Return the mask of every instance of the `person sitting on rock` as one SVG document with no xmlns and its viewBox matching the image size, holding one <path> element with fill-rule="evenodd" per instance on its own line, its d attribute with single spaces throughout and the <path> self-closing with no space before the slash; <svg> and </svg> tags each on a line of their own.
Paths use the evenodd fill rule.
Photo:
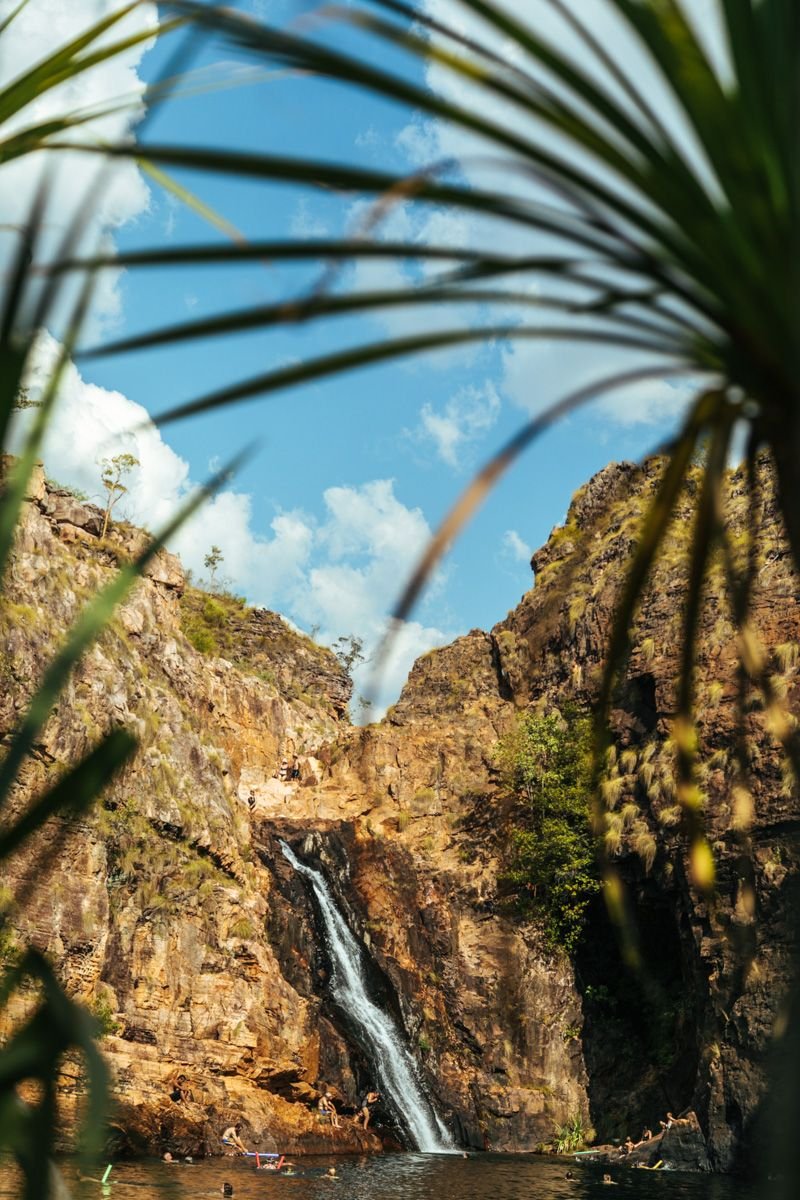
<svg viewBox="0 0 800 1200">
<path fill-rule="evenodd" d="M 336 1128 L 340 1128 L 341 1124 L 331 1092 L 327 1091 L 322 1098 L 320 1104 L 325 1101 L 325 1108 L 319 1109 L 329 1114 L 332 1127 Z"/>
<path fill-rule="evenodd" d="M 625 1154 L 629 1154 L 635 1149 L 635 1145 L 629 1135 L 625 1141 L 623 1145 L 623 1151 Z"/>
<path fill-rule="evenodd" d="M 239 1154 L 247 1154 L 248 1152 L 240 1138 L 241 1126 L 239 1122 L 228 1127 L 223 1133 L 221 1138 L 222 1144 L 231 1150 Z"/>
<path fill-rule="evenodd" d="M 176 1078 L 171 1092 L 169 1097 L 176 1103 L 193 1100 L 193 1096 L 188 1084 L 185 1074 L 179 1074 Z"/>
<path fill-rule="evenodd" d="M 652 1139 L 652 1132 L 649 1127 L 645 1127 L 641 1135 L 640 1144 L 648 1142 Z"/>
</svg>

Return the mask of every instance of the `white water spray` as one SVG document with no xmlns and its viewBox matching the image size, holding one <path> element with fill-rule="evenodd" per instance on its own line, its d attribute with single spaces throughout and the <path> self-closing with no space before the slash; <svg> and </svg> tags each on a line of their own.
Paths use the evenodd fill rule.
<svg viewBox="0 0 800 1200">
<path fill-rule="evenodd" d="M 325 939 L 332 965 L 331 992 L 336 1002 L 359 1028 L 370 1053 L 380 1089 L 390 1098 L 417 1150 L 433 1153 L 454 1152 L 452 1138 L 425 1095 L 417 1075 L 414 1062 L 390 1016 L 372 1001 L 367 992 L 360 947 L 337 908 L 326 882 L 321 873 L 301 862 L 286 843 L 281 841 L 282 852 L 297 872 L 308 879 L 314 891 L 323 920 Z"/>
</svg>

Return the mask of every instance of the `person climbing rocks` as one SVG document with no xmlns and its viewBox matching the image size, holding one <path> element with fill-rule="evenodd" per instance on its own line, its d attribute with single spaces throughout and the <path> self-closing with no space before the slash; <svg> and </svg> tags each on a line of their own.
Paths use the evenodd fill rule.
<svg viewBox="0 0 800 1200">
<path fill-rule="evenodd" d="M 373 1110 L 377 1107 L 378 1102 L 380 1098 L 380 1093 L 376 1091 L 368 1091 L 363 1098 L 361 1102 L 361 1109 L 354 1119 L 356 1124 L 363 1121 L 363 1126 L 365 1130 L 368 1128 Z"/>
<path fill-rule="evenodd" d="M 293 759 L 290 774 L 290 778 L 293 780 L 300 780 L 300 764 L 299 759 L 296 755 Z"/>
<path fill-rule="evenodd" d="M 240 1138 L 241 1126 L 239 1122 L 226 1128 L 221 1137 L 222 1144 L 240 1154 L 246 1154 L 249 1153 Z"/>
</svg>

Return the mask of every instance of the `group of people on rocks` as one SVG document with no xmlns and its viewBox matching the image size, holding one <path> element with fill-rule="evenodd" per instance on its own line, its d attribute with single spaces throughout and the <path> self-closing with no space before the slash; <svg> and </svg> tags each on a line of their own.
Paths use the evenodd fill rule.
<svg viewBox="0 0 800 1200">
<path fill-rule="evenodd" d="M 368 1088 L 359 1099 L 353 1119 L 353 1124 L 362 1124 L 364 1131 L 369 1127 L 381 1098 L 380 1093 L 373 1088 Z M 330 1122 L 332 1129 L 342 1129 L 342 1122 L 331 1091 L 324 1086 L 316 1105 L 320 1120 Z M 226 1153 L 244 1155 L 250 1153 L 241 1138 L 242 1127 L 239 1122 L 234 1122 L 225 1128 L 221 1135 L 221 1141 Z M 192 1102 L 194 1098 L 187 1076 L 182 1073 L 172 1075 L 168 1082 L 169 1097 L 176 1104 Z M 165 1162 L 175 1161 L 167 1151 L 163 1156 Z M 275 1167 L 268 1162 L 264 1165 L 270 1170 Z"/>
<path fill-rule="evenodd" d="M 274 774 L 274 778 L 276 778 L 283 782 L 300 779 L 300 760 L 295 754 L 290 763 L 288 758 L 284 757 L 281 761 Z"/>
<path fill-rule="evenodd" d="M 358 1110 L 353 1117 L 353 1124 L 362 1124 L 365 1131 L 368 1127 L 375 1111 L 380 1102 L 380 1093 L 373 1089 L 368 1089 L 361 1098 L 358 1105 Z M 250 1153 L 241 1138 L 242 1126 L 237 1122 L 228 1126 L 221 1135 L 221 1141 L 226 1153 L 231 1154 L 246 1155 Z M 340 1116 L 337 1110 L 332 1093 L 326 1089 L 320 1096 L 316 1106 L 321 1120 L 329 1120 L 332 1128 L 342 1128 Z M 283 1169 L 284 1173 L 290 1173 L 289 1169 L 295 1166 L 290 1163 L 285 1163 L 282 1156 L 276 1163 L 274 1156 L 269 1156 L 261 1169 L 276 1170 Z M 177 1097 L 174 1090 L 171 1097 L 177 1101 Z M 185 1076 L 180 1076 L 180 1080 L 185 1081 Z"/>
<path fill-rule="evenodd" d="M 654 1135 L 649 1127 L 645 1127 L 638 1142 L 635 1142 L 628 1136 L 620 1147 L 621 1152 L 626 1156 L 641 1146 L 652 1140 Z M 687 1117 L 675 1117 L 671 1112 L 667 1112 L 666 1119 L 659 1121 L 660 1130 L 662 1134 L 675 1126 L 689 1124 Z"/>
<path fill-rule="evenodd" d="M 380 1092 L 371 1089 L 366 1091 L 359 1102 L 358 1109 L 353 1118 L 355 1124 L 362 1123 L 365 1131 L 368 1127 L 372 1116 L 380 1101 Z M 341 1128 L 341 1123 L 331 1092 L 326 1090 L 320 1097 L 317 1107 L 321 1119 L 330 1121 L 333 1128 Z"/>
</svg>

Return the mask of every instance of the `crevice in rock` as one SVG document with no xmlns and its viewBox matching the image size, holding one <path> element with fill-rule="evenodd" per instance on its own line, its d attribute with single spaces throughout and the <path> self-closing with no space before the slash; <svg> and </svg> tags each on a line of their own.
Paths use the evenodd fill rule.
<svg viewBox="0 0 800 1200">
<path fill-rule="evenodd" d="M 576 974 L 584 1006 L 583 1046 L 588 1077 L 591 1120 L 601 1142 L 621 1140 L 629 1135 L 638 1140 L 645 1125 L 656 1131 L 667 1110 L 677 1114 L 693 1105 L 699 1065 L 699 1034 L 707 992 L 707 982 L 695 963 L 690 929 L 682 927 L 671 897 L 644 886 L 636 895 L 636 916 L 644 966 L 640 979 L 623 965 L 617 933 L 608 917 L 602 897 L 594 900 L 589 915 L 587 931 L 576 958 Z"/>
<path fill-rule="evenodd" d="M 500 648 L 496 636 L 490 632 L 489 637 L 491 652 L 491 663 L 497 679 L 498 693 L 501 699 L 511 702 L 514 698 L 514 692 L 508 672 L 503 666 Z"/>
</svg>

